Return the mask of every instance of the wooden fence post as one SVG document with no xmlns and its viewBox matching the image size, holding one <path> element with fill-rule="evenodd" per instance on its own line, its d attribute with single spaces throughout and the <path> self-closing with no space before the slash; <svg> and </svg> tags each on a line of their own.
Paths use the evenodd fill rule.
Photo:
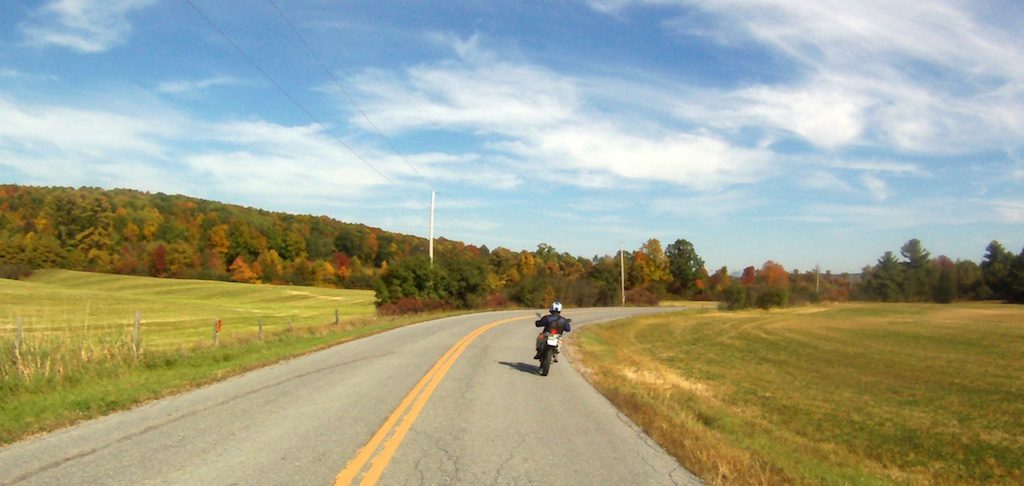
<svg viewBox="0 0 1024 486">
<path fill-rule="evenodd" d="M 13 346 L 13 351 L 16 365 L 20 367 L 21 356 L 20 355 L 20 349 L 22 344 L 23 338 L 23 318 L 20 316 L 18 316 L 16 322 L 16 334 Z"/>
<path fill-rule="evenodd" d="M 218 347 L 219 341 L 219 335 L 221 328 L 221 320 L 217 318 L 214 322 L 213 345 Z"/>
<path fill-rule="evenodd" d="M 334 321 L 335 326 L 339 326 L 340 324 L 340 314 L 338 309 L 336 307 L 335 312 L 335 323 Z"/>
<path fill-rule="evenodd" d="M 136 360 L 139 357 L 141 349 L 141 318 L 140 314 L 137 310 L 134 315 L 133 343 L 133 354 Z"/>
<path fill-rule="evenodd" d="M 263 325 L 263 320 L 259 318 L 258 323 L 258 338 L 261 342 L 262 341 L 264 336 Z"/>
</svg>

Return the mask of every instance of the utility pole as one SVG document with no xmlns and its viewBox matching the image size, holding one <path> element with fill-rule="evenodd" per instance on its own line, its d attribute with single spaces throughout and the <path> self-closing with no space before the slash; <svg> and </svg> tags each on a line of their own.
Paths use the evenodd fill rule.
<svg viewBox="0 0 1024 486">
<path fill-rule="evenodd" d="M 815 294 L 820 294 L 820 264 L 816 264 L 815 269 L 815 281 L 816 285 L 815 288 Z"/>
<path fill-rule="evenodd" d="M 624 247 L 620 242 L 620 282 L 621 300 L 621 304 L 624 308 L 625 304 L 624 276 Z"/>
<path fill-rule="evenodd" d="M 433 266 L 434 254 L 433 244 L 434 238 L 434 221 L 435 203 L 436 191 L 432 191 L 431 200 L 430 217 L 429 238 L 429 242 L 428 246 L 430 265 Z"/>
</svg>

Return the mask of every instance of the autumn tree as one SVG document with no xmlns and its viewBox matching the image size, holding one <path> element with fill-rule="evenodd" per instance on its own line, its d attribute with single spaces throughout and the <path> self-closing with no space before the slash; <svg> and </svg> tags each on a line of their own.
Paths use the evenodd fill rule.
<svg viewBox="0 0 1024 486">
<path fill-rule="evenodd" d="M 633 253 L 631 269 L 631 282 L 637 287 L 649 289 L 657 295 L 663 294 L 672 278 L 669 268 L 669 260 L 662 248 L 660 241 L 653 238 L 646 241 L 639 250 Z"/>
<path fill-rule="evenodd" d="M 231 275 L 231 280 L 242 283 L 258 283 L 259 280 L 254 272 L 250 268 L 242 256 L 237 256 L 229 268 Z"/>
<path fill-rule="evenodd" d="M 313 269 L 313 285 L 323 287 L 332 285 L 336 280 L 335 267 L 327 261 L 319 261 L 314 264 Z"/>
<path fill-rule="evenodd" d="M 165 245 L 161 243 L 154 246 L 154 247 L 150 255 L 150 271 L 152 275 L 162 277 L 167 276 L 169 268 L 167 262 L 167 249 Z"/>
<path fill-rule="evenodd" d="M 756 284 L 756 270 L 754 266 L 749 266 L 743 269 L 740 279 L 740 284 L 746 286 L 750 286 Z"/>
<path fill-rule="evenodd" d="M 765 286 L 783 289 L 788 289 L 790 282 L 790 277 L 782 265 L 770 260 L 764 263 L 759 273 L 760 278 Z"/>
<path fill-rule="evenodd" d="M 729 274 L 726 266 L 723 266 L 715 272 L 716 273 L 709 278 L 709 290 L 716 295 L 720 295 L 724 290 L 724 289 L 732 284 L 732 278 Z"/>
</svg>

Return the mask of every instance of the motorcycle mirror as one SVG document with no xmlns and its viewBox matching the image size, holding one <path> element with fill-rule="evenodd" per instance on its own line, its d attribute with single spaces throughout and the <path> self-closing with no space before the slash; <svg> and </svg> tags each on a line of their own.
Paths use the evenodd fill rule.
<svg viewBox="0 0 1024 486">
<path fill-rule="evenodd" d="M 539 318 L 543 317 L 542 316 L 540 312 L 536 312 L 535 315 Z"/>
</svg>

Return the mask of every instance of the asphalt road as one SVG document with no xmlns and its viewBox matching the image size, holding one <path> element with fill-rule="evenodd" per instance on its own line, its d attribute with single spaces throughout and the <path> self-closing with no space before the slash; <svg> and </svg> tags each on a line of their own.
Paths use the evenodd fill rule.
<svg viewBox="0 0 1024 486">
<path fill-rule="evenodd" d="M 391 331 L 249 373 L 210 386 L 0 448 L 0 484 L 333 484 L 345 470 L 358 482 L 379 474 L 379 484 L 695 484 L 699 482 L 586 383 L 564 358 L 546 378 L 538 375 L 532 359 L 535 315 L 521 310 L 447 318 Z M 576 326 L 658 309 L 566 309 Z M 508 320 L 480 334 L 469 335 L 488 323 Z"/>
</svg>

